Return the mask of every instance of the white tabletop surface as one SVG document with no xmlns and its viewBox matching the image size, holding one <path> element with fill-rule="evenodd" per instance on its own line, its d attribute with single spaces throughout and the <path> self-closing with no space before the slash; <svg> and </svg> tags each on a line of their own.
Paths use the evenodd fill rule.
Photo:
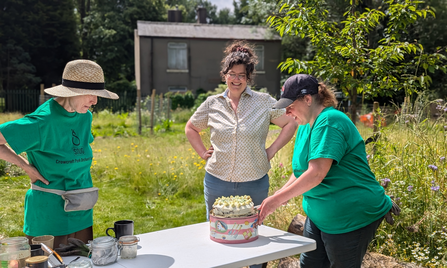
<svg viewBox="0 0 447 268">
<path fill-rule="evenodd" d="M 263 225 L 259 227 L 259 232 L 258 239 L 252 242 L 240 244 L 224 244 L 212 241 L 209 236 L 210 231 L 209 222 L 202 223 L 185 226 L 137 235 L 140 239 L 138 246 L 137 257 L 133 259 L 120 259 L 119 257 L 117 262 L 106 266 L 112 268 L 135 268 L 140 267 L 169 268 L 186 268 L 191 267 L 195 268 L 226 267 L 240 267 L 262 263 L 316 249 L 316 244 L 314 240 Z M 64 257 L 64 262 L 67 264 L 76 257 Z"/>
</svg>

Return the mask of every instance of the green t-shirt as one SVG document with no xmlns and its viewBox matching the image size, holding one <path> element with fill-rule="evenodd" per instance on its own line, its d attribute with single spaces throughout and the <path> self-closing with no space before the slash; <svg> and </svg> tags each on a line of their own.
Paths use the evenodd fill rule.
<svg viewBox="0 0 447 268">
<path fill-rule="evenodd" d="M 331 234 L 339 234 L 349 232 L 366 226 L 384 216 L 391 208 L 392 204 L 390 199 L 385 193 L 383 188 L 376 180 L 367 162 L 364 142 L 355 126 L 345 114 L 332 107 L 324 109 L 316 119 L 312 127 L 308 124 L 300 127 L 297 133 L 292 164 L 294 174 L 297 178 L 308 169 L 308 162 L 314 159 L 323 158 L 334 159 L 333 163 L 327 175 L 319 185 L 303 194 L 303 209 L 307 215 L 321 231 Z"/>
<path fill-rule="evenodd" d="M 0 130 L 10 147 L 18 154 L 26 152 L 30 164 L 36 167 L 42 176 L 50 182 L 48 186 L 38 180 L 35 185 L 46 188 L 66 191 L 92 187 L 90 168 L 93 156 L 90 144 L 94 140 L 91 132 L 92 114 L 88 112 L 84 114 L 68 112 L 52 98 L 39 107 L 36 111 L 20 119 L 0 125 Z M 25 199 L 25 210 L 24 233 L 30 236 L 51 235 L 58 236 L 70 234 L 84 229 L 93 225 L 93 210 L 69 212 L 64 212 L 64 201 L 60 195 L 34 190 L 28 190 Z"/>
</svg>

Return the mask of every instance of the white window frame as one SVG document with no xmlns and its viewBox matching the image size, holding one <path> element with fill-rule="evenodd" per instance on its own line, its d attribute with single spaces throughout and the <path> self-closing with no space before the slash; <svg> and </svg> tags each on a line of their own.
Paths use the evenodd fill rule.
<svg viewBox="0 0 447 268">
<path fill-rule="evenodd" d="M 255 53 L 258 57 L 258 63 L 255 67 L 255 72 L 258 73 L 265 73 L 264 65 L 265 61 L 265 59 L 264 55 L 265 55 L 264 51 L 264 46 L 262 45 L 255 45 L 254 52 L 255 50 Z"/>
<path fill-rule="evenodd" d="M 188 72 L 188 48 L 187 43 L 183 42 L 168 42 L 167 46 L 167 50 L 168 58 L 167 56 L 168 65 L 167 72 Z"/>
<path fill-rule="evenodd" d="M 168 89 L 169 92 L 186 92 L 188 90 L 186 86 L 169 86 Z"/>
</svg>

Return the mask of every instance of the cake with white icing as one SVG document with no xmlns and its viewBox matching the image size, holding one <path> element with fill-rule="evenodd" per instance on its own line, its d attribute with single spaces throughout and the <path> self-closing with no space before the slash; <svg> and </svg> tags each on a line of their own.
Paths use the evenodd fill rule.
<svg viewBox="0 0 447 268">
<path fill-rule="evenodd" d="M 231 218 L 244 217 L 250 216 L 255 214 L 254 208 L 254 204 L 250 196 L 246 195 L 242 196 L 238 196 L 222 197 L 216 199 L 213 205 L 212 214 L 217 217 Z"/>
</svg>

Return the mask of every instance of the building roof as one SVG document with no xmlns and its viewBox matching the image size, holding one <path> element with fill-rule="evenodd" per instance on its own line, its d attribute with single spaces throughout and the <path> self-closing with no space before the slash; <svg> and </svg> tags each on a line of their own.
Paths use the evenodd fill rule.
<svg viewBox="0 0 447 268">
<path fill-rule="evenodd" d="M 213 39 L 220 39 L 269 40 L 281 40 L 280 36 L 273 32 L 275 31 L 266 27 L 250 25 L 228 25 L 210 24 L 188 23 L 158 22 L 144 21 L 137 21 L 138 36 L 159 37 L 184 38 Z"/>
</svg>

